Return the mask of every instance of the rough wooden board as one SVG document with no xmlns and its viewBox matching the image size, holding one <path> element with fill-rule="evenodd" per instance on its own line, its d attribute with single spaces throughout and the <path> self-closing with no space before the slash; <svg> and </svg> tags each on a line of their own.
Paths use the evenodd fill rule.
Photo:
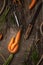
<svg viewBox="0 0 43 65">
<path fill-rule="evenodd" d="M 24 34 L 25 32 L 23 32 L 23 34 L 22 34 L 22 38 L 21 37 L 20 48 L 17 54 L 15 54 L 15 56 L 14 56 L 13 60 L 10 65 L 23 65 L 23 61 L 24 61 L 24 54 L 25 54 L 25 52 L 30 47 L 30 45 L 32 45 L 34 39 L 34 36 L 36 36 L 36 27 L 39 26 L 40 24 L 43 21 L 43 13 L 42 13 L 43 7 L 42 7 L 42 10 L 40 12 L 37 19 L 35 24 L 35 23 L 33 31 L 32 31 L 32 34 L 30 35 L 30 38 L 28 40 L 24 40 Z M 4 55 L 5 59 L 7 59 L 10 53 L 8 52 L 8 50 L 7 50 L 7 45 L 8 45 L 9 41 L 11 38 L 13 34 L 15 36 L 18 30 L 18 28 L 16 27 L 16 25 L 13 28 L 10 26 L 10 29 L 7 30 L 7 32 L 4 38 L 3 38 L 3 40 L 0 42 L 0 47 L 2 47 L 2 49 L 0 51 Z M 26 0 L 24 5 L 25 5 L 24 10 L 25 10 L 24 15 L 25 17 L 24 25 L 26 21 L 26 29 L 29 22 L 29 21 L 33 15 L 33 12 L 35 12 L 36 9 L 37 9 L 38 2 L 34 9 L 34 7 L 30 14 L 30 12 L 28 12 L 28 10 L 27 10 L 27 2 L 28 2 L 28 0 Z M 43 44 L 42 43 L 43 42 L 43 37 L 41 36 L 40 40 L 41 39 L 41 43 L 40 43 L 40 46 L 38 45 L 39 47 L 38 47 L 40 55 L 43 53 Z M 0 65 L 2 65 L 3 64 L 3 60 L 1 60 L 1 58 L 0 59 L 1 62 L 0 62 Z M 21 18 L 22 16 L 19 16 L 18 18 L 20 17 L 21 18 L 21 20 L 23 19 Z M 17 8 L 16 10 L 19 9 Z M 19 12 L 19 10 L 18 11 Z M 40 1 L 40 0 L 39 0 Z M 11 25 L 11 24 L 10 24 Z M 30 65 L 30 64 L 29 65 Z"/>
</svg>

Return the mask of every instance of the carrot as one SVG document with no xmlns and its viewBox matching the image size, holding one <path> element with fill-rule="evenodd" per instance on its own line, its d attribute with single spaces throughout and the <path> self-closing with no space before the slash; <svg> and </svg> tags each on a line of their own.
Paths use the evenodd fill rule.
<svg viewBox="0 0 43 65">
<path fill-rule="evenodd" d="M 15 41 L 12 37 L 10 44 L 9 42 L 8 48 L 9 52 L 14 53 L 14 55 L 17 51 L 19 46 L 18 42 L 19 44 L 21 33 L 21 29 L 20 29 L 17 34 L 15 38 Z"/>
<path fill-rule="evenodd" d="M 32 1 L 29 6 L 30 11 L 34 6 L 36 2 L 36 0 L 32 0 Z"/>
<path fill-rule="evenodd" d="M 3 35 L 0 33 L 0 40 L 2 40 Z"/>
<path fill-rule="evenodd" d="M 13 49 L 15 45 L 19 43 L 21 32 L 20 30 L 19 30 L 16 36 L 14 44 L 11 46 L 11 49 Z"/>
<path fill-rule="evenodd" d="M 16 45 L 12 51 L 9 47 L 9 52 L 13 54 L 15 54 L 18 50 L 19 45 Z"/>
<path fill-rule="evenodd" d="M 14 36 L 13 36 L 10 41 L 8 46 L 8 50 L 9 49 L 14 41 Z"/>
</svg>

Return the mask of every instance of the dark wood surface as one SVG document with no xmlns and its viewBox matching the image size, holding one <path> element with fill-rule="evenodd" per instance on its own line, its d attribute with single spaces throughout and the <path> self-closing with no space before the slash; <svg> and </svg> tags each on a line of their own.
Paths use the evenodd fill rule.
<svg viewBox="0 0 43 65">
<path fill-rule="evenodd" d="M 36 10 L 39 3 L 41 1 L 39 0 L 35 6 L 31 11 L 28 9 L 28 6 L 30 2 L 30 0 L 25 0 L 23 6 L 21 7 L 21 6 L 19 6 L 14 9 L 16 10 L 16 14 L 19 14 L 17 15 L 19 20 L 19 24 L 21 22 L 24 25 L 24 28 L 22 33 L 21 41 L 20 41 L 19 51 L 18 51 L 19 52 L 14 55 L 14 57 L 10 65 L 23 65 L 23 62 L 24 62 L 24 56 L 25 54 L 28 49 L 31 48 L 32 45 L 34 40 L 35 40 L 36 38 L 39 38 L 40 39 L 40 43 L 38 43 L 38 51 L 39 51 L 39 56 L 41 56 L 43 54 L 43 37 L 38 30 L 40 28 L 40 25 L 43 22 L 43 5 L 38 16 L 37 16 L 37 19 L 36 18 L 35 24 L 31 34 L 30 37 L 28 38 L 28 40 L 26 40 L 24 39 L 24 35 L 28 25 L 30 22 L 31 19 L 31 20 Z M 13 9 L 9 12 L 8 17 L 7 17 L 8 21 L 6 23 L 3 24 L 2 28 L 3 28 L 2 32 L 3 32 L 3 40 L 2 41 L 0 41 L 0 53 L 2 53 L 6 60 L 10 54 L 7 48 L 8 44 L 12 36 L 15 36 L 19 28 L 17 27 L 16 23 L 12 24 L 11 21 L 8 20 L 10 19 L 10 13 L 12 13 L 12 11 Z M 3 65 L 4 61 L 2 59 L 0 55 L 0 65 Z M 10 4 L 9 2 L 10 2 L 10 0 L 8 2 L 6 6 Z M 27 55 L 29 54 L 29 51 L 28 52 Z M 21 14 L 21 12 L 23 13 Z M 6 29 L 8 30 L 6 31 Z M 1 27 L 0 27 L 1 30 Z M 43 64 L 40 64 L 43 65 Z M 22 16 L 24 16 L 22 17 Z M 25 17 L 23 18 L 23 17 Z M 31 65 L 29 64 L 29 65 Z M 21 14 L 21 15 L 20 14 Z M 39 34 L 38 33 L 39 33 Z"/>
</svg>

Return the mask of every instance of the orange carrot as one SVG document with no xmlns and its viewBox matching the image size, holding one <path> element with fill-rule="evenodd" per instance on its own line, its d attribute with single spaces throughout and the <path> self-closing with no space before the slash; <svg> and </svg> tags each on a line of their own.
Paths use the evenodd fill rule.
<svg viewBox="0 0 43 65">
<path fill-rule="evenodd" d="M 8 47 L 8 51 L 14 41 L 14 36 L 13 36 L 10 41 Z"/>
<path fill-rule="evenodd" d="M 29 6 L 29 9 L 32 9 L 34 6 L 36 2 L 36 0 L 32 0 L 32 1 Z"/>
<path fill-rule="evenodd" d="M 15 45 L 19 43 L 21 32 L 20 30 L 19 30 L 16 36 L 14 44 L 11 46 L 11 49 L 13 49 Z"/>
<path fill-rule="evenodd" d="M 12 53 L 16 53 L 18 49 L 19 44 L 18 44 L 20 40 L 21 33 L 21 29 L 20 29 L 17 34 L 14 41 L 14 38 L 12 38 L 8 46 L 8 50 Z"/>
<path fill-rule="evenodd" d="M 19 45 L 16 45 L 14 49 L 12 51 L 9 47 L 9 52 L 15 54 L 18 50 Z"/>
<path fill-rule="evenodd" d="M 2 40 L 3 35 L 1 33 L 0 36 L 0 40 Z"/>
</svg>

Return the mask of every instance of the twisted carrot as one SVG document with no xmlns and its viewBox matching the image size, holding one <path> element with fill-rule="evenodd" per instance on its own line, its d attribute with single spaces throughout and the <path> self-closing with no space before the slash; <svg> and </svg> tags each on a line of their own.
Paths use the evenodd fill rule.
<svg viewBox="0 0 43 65">
<path fill-rule="evenodd" d="M 21 34 L 21 30 L 19 30 L 14 40 L 14 37 L 12 37 L 10 42 L 8 46 L 8 49 L 10 53 L 14 53 L 14 55 L 17 51 L 19 46 L 18 42 L 19 44 Z"/>
<path fill-rule="evenodd" d="M 29 9 L 32 9 L 34 6 L 36 2 L 36 0 L 32 0 L 32 1 L 29 6 Z"/>
</svg>

